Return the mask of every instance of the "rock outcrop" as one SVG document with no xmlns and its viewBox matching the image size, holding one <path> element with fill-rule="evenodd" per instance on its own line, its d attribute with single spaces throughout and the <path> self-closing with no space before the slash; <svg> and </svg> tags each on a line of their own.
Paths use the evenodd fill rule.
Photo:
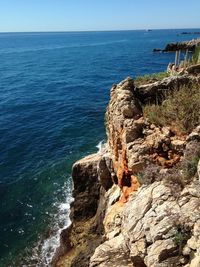
<svg viewBox="0 0 200 267">
<path fill-rule="evenodd" d="M 99 203 L 100 195 L 100 182 L 98 176 L 98 172 L 97 168 L 101 158 L 99 154 L 93 154 L 77 162 L 73 166 L 72 173 L 74 184 L 73 196 L 75 200 L 71 205 L 71 215 L 72 225 L 67 229 L 62 232 L 61 237 L 61 243 L 58 249 L 54 259 L 51 265 L 62 266 L 78 266 L 83 267 L 88 266 L 89 262 L 89 257 L 93 254 L 94 250 L 102 241 L 102 229 L 101 225 L 103 220 L 99 219 L 99 216 L 95 217 L 97 212 Z M 63 254 L 66 257 L 62 258 Z"/>
<path fill-rule="evenodd" d="M 141 187 L 137 193 L 131 196 L 129 202 L 125 204 L 121 217 L 121 230 L 118 235 L 109 239 L 98 247 L 91 259 L 90 263 L 90 267 L 99 266 L 99 267 L 124 266 L 130 266 L 126 264 L 131 261 L 132 266 L 139 267 L 146 266 L 150 267 L 171 266 L 186 266 L 188 263 L 192 254 L 199 258 L 200 237 L 199 233 L 200 229 L 200 184 L 198 180 L 178 193 L 162 182 L 155 182 L 150 185 Z M 114 258 L 118 264 L 113 265 L 109 260 Z M 125 259 L 120 262 L 120 258 L 123 254 Z M 187 266 L 193 266 L 192 264 Z"/>
<path fill-rule="evenodd" d="M 190 52 L 194 52 L 195 48 L 200 44 L 200 38 L 196 38 L 198 39 L 194 39 L 190 41 L 185 41 L 181 42 L 171 43 L 167 44 L 165 48 L 163 49 L 158 49 L 156 48 L 152 51 L 157 52 L 171 52 L 180 51 L 178 50 L 184 51 L 189 50 Z"/>
<path fill-rule="evenodd" d="M 192 31 L 185 31 L 180 34 L 187 35 L 185 34 L 194 35 L 195 34 L 200 35 L 200 32 L 198 31 L 190 32 Z"/>
<path fill-rule="evenodd" d="M 200 162 L 192 167 L 192 173 L 188 174 L 186 168 L 194 160 L 187 156 L 199 150 L 197 157 L 200 153 L 200 126 L 188 135 L 177 135 L 169 126 L 161 127 L 150 123 L 148 119 L 143 116 L 143 105 L 157 101 L 162 101 L 166 91 L 175 89 L 182 85 L 188 85 L 199 82 L 199 74 L 186 74 L 180 77 L 172 77 L 153 83 L 136 87 L 132 79 L 128 78 L 112 88 L 109 105 L 106 112 L 107 142 L 99 153 L 87 157 L 74 164 L 72 174 L 74 185 L 73 193 L 74 201 L 71 207 L 71 215 L 72 225 L 62 233 L 61 243 L 62 245 L 57 254 L 60 259 L 55 266 L 94 267 L 121 267 L 125 266 L 144 267 L 167 267 L 171 266 L 190 267 L 200 266 Z M 185 182 L 189 174 L 191 176 L 189 181 Z"/>
<path fill-rule="evenodd" d="M 187 86 L 189 87 L 195 84 L 200 82 L 200 76 L 198 75 L 199 69 L 198 65 L 195 65 L 185 69 L 182 75 L 177 75 L 168 77 L 163 79 L 164 80 L 149 83 L 142 85 L 137 86 L 135 89 L 135 95 L 139 101 L 143 104 L 156 103 L 161 102 L 167 93 L 171 90 L 177 89 L 181 87 L 182 86 Z"/>
</svg>

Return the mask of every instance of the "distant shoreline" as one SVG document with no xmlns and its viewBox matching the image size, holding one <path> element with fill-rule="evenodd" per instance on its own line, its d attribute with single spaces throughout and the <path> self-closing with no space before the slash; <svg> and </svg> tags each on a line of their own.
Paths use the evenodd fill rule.
<svg viewBox="0 0 200 267">
<path fill-rule="evenodd" d="M 57 30 L 59 31 L 15 31 L 0 31 L 0 34 L 32 34 L 37 33 L 35 34 L 42 33 L 46 34 L 51 33 L 87 33 L 95 32 L 93 33 L 100 32 L 126 32 L 139 31 L 143 31 L 147 32 L 147 29 L 151 29 L 151 31 L 159 31 L 164 30 L 168 31 L 175 30 L 183 30 L 181 31 L 188 30 L 200 30 L 200 26 L 199 28 L 163 28 L 165 29 L 160 28 L 156 28 L 138 29 L 129 29 L 109 30 L 77 30 L 61 31 Z M 197 34 L 193 32 L 192 32 L 191 34 Z"/>
</svg>

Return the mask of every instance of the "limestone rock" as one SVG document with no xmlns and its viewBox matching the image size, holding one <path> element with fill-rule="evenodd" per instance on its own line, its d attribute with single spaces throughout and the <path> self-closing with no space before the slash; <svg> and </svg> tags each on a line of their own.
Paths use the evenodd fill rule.
<svg viewBox="0 0 200 267">
<path fill-rule="evenodd" d="M 200 265 L 200 256 L 196 257 L 191 261 L 190 267 L 199 267 Z"/>
<path fill-rule="evenodd" d="M 97 171 L 98 177 L 100 181 L 101 186 L 103 186 L 105 190 L 107 190 L 112 187 L 113 183 L 111 175 L 111 171 L 109 169 L 111 164 L 111 159 L 107 156 L 108 157 L 102 156 L 100 160 L 98 162 L 97 167 Z M 109 164 L 109 168 L 108 166 Z"/>
<path fill-rule="evenodd" d="M 189 41 L 176 42 L 168 43 L 164 49 L 157 49 L 157 48 L 152 51 L 157 52 L 171 52 L 180 51 L 178 50 L 184 51 L 189 50 L 190 52 L 194 52 L 196 45 L 197 47 L 200 43 L 200 38 L 196 38 L 198 39 L 194 39 Z M 182 33 L 185 34 L 185 33 L 186 32 Z"/>
<path fill-rule="evenodd" d="M 123 206 L 120 202 L 118 202 L 111 206 L 110 206 L 106 213 L 104 221 L 104 226 L 105 234 L 107 239 L 111 239 L 119 234 L 121 231 L 122 216 Z"/>
<path fill-rule="evenodd" d="M 159 266 L 158 263 L 160 263 L 172 257 L 177 255 L 177 248 L 175 244 L 172 239 L 168 239 L 164 240 L 159 240 L 152 244 L 148 249 L 148 254 L 145 259 L 145 264 L 150 267 L 150 266 L 153 267 Z"/>
<path fill-rule="evenodd" d="M 94 250 L 102 241 L 102 235 L 101 235 L 103 219 L 99 216 L 95 216 L 98 212 L 101 203 L 104 210 L 104 196 L 105 192 L 102 192 L 103 186 L 100 191 L 100 185 L 97 168 L 103 156 L 99 154 L 93 154 L 77 162 L 73 165 L 72 174 L 74 185 L 73 195 L 74 201 L 71 205 L 71 213 L 70 215 L 72 222 L 71 226 L 63 231 L 62 232 L 60 241 L 60 245 L 53 260 L 57 262 L 55 266 L 53 261 L 52 266 L 81 267 L 85 267 L 89 265 L 89 259 L 94 252 Z M 59 261 L 55 258 L 60 258 Z"/>
<path fill-rule="evenodd" d="M 198 126 L 197 126 L 187 138 L 187 142 L 190 142 L 195 140 L 200 141 L 200 125 Z"/>
<path fill-rule="evenodd" d="M 173 150 L 182 151 L 184 150 L 186 143 L 184 140 L 179 140 L 175 139 L 177 140 L 172 140 L 171 143 L 171 147 Z"/>
<path fill-rule="evenodd" d="M 132 267 L 133 265 L 129 256 L 127 253 L 128 249 L 124 244 L 123 237 L 124 236 L 120 235 L 116 237 L 108 241 L 107 241 L 98 247 L 95 252 L 90 261 L 90 267 L 96 267 L 94 266 L 105 267 Z"/>
<path fill-rule="evenodd" d="M 74 188 L 73 195 L 75 198 L 75 202 L 71 205 L 73 205 L 73 215 L 75 220 L 81 220 L 86 218 L 90 218 L 94 216 L 97 210 L 99 195 L 100 184 L 98 180 L 97 166 L 101 158 L 100 154 L 93 154 L 77 162 L 73 166 L 72 171 L 72 175 L 74 184 Z"/>
<path fill-rule="evenodd" d="M 136 86 L 131 78 L 126 79 L 111 89 L 111 97 L 106 114 L 106 120 L 108 141 L 104 149 L 77 162 L 73 166 L 72 174 L 74 185 L 73 197 L 74 201 L 71 207 L 71 217 L 73 222 L 69 229 L 65 230 L 66 235 L 62 239 L 62 247 L 67 250 L 66 264 L 56 266 L 87 267 L 123 267 L 127 266 L 142 267 L 197 267 L 199 263 L 200 251 L 200 160 L 198 166 L 198 173 L 199 179 L 191 179 L 189 184 L 182 186 L 167 180 L 171 169 L 175 166 L 174 178 L 184 173 L 179 167 L 186 156 L 194 147 L 200 145 L 200 125 L 186 138 L 175 136 L 169 127 L 163 127 L 151 124 L 147 119 L 143 117 L 142 105 L 150 102 L 161 101 L 167 90 L 197 82 L 198 77 L 186 74 L 182 76 L 171 77 L 144 85 Z M 149 182 L 140 182 L 138 176 L 142 173 L 149 177 Z M 147 167 L 154 165 L 157 169 L 159 179 L 154 178 L 155 172 Z"/>
<path fill-rule="evenodd" d="M 157 81 L 150 84 L 147 84 L 139 86 L 134 90 L 135 95 L 141 102 L 145 104 L 152 103 L 156 103 L 156 101 L 162 101 L 164 96 L 167 91 L 172 90 L 174 89 L 172 88 L 179 88 L 180 86 L 184 86 L 195 83 L 195 78 L 187 75 L 182 75 L 180 76 L 172 76 L 165 78 L 161 81 Z"/>
<path fill-rule="evenodd" d="M 142 186 L 137 193 L 132 195 L 122 209 L 114 209 L 115 205 L 111 207 L 111 217 L 109 214 L 109 210 L 107 210 L 106 223 L 105 223 L 108 241 L 107 241 L 97 248 L 91 260 L 90 266 L 112 266 L 111 261 L 114 266 L 124 266 L 119 258 L 118 264 L 111 260 L 116 250 L 123 254 L 126 247 L 126 256 L 123 256 L 125 260 L 129 259 L 135 267 L 153 267 L 184 266 L 188 263 L 188 255 L 195 253 L 195 255 L 200 255 L 200 219 L 199 214 L 200 198 L 196 198 L 198 189 L 200 184 L 186 186 L 177 196 L 168 184 L 167 186 L 162 182 L 154 182 L 153 184 Z M 120 219 L 116 225 L 116 216 L 120 212 Z M 182 247 L 180 242 L 186 245 Z M 115 237 L 115 230 L 117 230 Z M 179 203 L 183 203 L 181 206 Z"/>
</svg>

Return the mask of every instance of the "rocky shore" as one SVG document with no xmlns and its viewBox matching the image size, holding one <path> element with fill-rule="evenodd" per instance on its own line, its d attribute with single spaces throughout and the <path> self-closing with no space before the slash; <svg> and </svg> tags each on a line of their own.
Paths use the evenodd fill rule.
<svg viewBox="0 0 200 267">
<path fill-rule="evenodd" d="M 184 51 L 188 50 L 190 52 L 194 52 L 196 47 L 199 45 L 200 45 L 200 38 L 196 38 L 198 39 L 195 39 L 188 41 L 172 43 L 167 44 L 165 48 L 164 49 L 156 48 L 152 51 L 155 52 L 171 52 L 180 51 L 178 50 Z"/>
<path fill-rule="evenodd" d="M 187 164 L 192 162 L 194 156 L 199 158 L 200 144 L 200 126 L 196 125 L 194 129 L 187 134 L 180 133 L 168 125 L 162 126 L 154 124 L 144 116 L 144 106 L 151 104 L 162 103 L 165 99 L 166 93 L 186 85 L 189 91 L 191 86 L 199 85 L 200 81 L 199 72 L 191 71 L 190 73 L 186 71 L 182 76 L 172 76 L 158 81 L 136 86 L 133 79 L 128 78 L 111 88 L 110 101 L 106 112 L 105 121 L 107 133 L 107 142 L 98 153 L 86 157 L 73 165 L 72 174 L 74 185 L 73 195 L 74 201 L 71 205 L 71 217 L 72 223 L 70 227 L 62 232 L 60 245 L 53 261 L 52 265 L 59 267 L 121 267 L 125 266 L 144 267 L 167 267 L 172 266 L 199 267 L 200 265 L 200 163 L 193 166 L 188 181 L 182 180 Z"/>
</svg>

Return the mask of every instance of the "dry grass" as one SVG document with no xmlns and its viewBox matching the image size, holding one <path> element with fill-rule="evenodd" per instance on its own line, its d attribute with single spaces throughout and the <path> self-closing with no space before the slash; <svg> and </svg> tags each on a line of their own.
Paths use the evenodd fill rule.
<svg viewBox="0 0 200 267">
<path fill-rule="evenodd" d="M 174 129 L 183 134 L 186 134 L 192 131 L 200 122 L 200 84 L 197 84 L 190 87 L 186 87 L 184 86 L 180 88 L 175 90 L 168 95 L 162 103 L 161 105 L 157 104 L 151 105 L 146 105 L 143 110 L 144 116 L 148 118 L 151 122 L 157 125 L 164 126 L 170 126 Z"/>
</svg>

